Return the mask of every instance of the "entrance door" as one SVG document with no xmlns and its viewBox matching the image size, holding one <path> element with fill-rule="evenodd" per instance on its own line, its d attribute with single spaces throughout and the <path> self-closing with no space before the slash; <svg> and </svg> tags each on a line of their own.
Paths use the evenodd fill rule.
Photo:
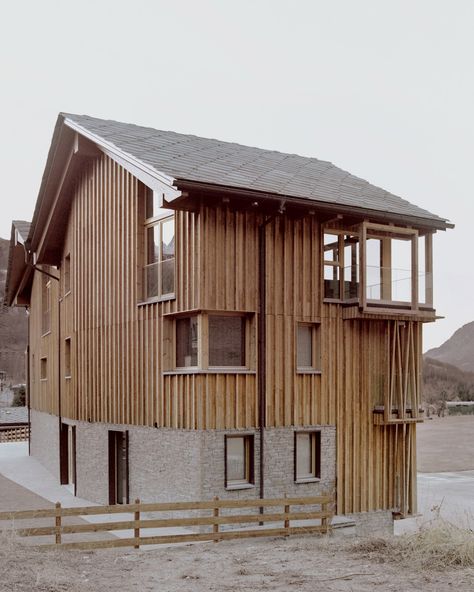
<svg viewBox="0 0 474 592">
<path fill-rule="evenodd" d="M 129 504 L 128 462 L 128 431 L 109 431 L 109 504 Z"/>
<path fill-rule="evenodd" d="M 71 426 L 62 422 L 60 430 L 60 480 L 61 484 L 74 486 L 74 495 L 76 495 L 76 426 Z"/>
</svg>

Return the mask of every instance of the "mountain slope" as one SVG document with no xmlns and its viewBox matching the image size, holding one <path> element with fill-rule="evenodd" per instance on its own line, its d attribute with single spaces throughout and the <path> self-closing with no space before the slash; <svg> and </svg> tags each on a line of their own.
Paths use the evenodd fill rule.
<svg viewBox="0 0 474 592">
<path fill-rule="evenodd" d="M 22 308 L 11 308 L 7 307 L 3 304 L 4 292 L 8 261 L 8 257 L 9 241 L 0 238 L 0 370 L 6 371 L 7 375 L 7 382 L 18 383 L 25 383 L 25 353 L 27 341 L 27 318 L 26 311 Z"/>
<path fill-rule="evenodd" d="M 453 365 L 466 372 L 474 372 L 474 322 L 470 322 L 459 329 L 444 343 L 440 347 L 429 350 L 425 355 L 426 357 Z"/>
<path fill-rule="evenodd" d="M 474 373 L 469 372 L 465 372 L 454 366 L 425 356 L 423 366 L 423 402 L 428 403 L 435 404 L 441 401 L 451 401 L 455 400 L 468 401 L 474 400 Z"/>
</svg>

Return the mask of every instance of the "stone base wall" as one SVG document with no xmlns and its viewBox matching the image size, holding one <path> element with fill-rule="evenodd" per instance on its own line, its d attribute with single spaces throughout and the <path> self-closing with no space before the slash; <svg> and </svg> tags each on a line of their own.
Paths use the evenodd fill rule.
<svg viewBox="0 0 474 592">
<path fill-rule="evenodd" d="M 378 510 L 378 511 L 349 514 L 345 515 L 348 519 L 354 520 L 355 526 L 355 534 L 358 536 L 383 536 L 392 535 L 394 530 L 394 524 L 392 512 L 391 510 Z"/>
<path fill-rule="evenodd" d="M 145 502 L 176 501 L 191 501 L 218 497 L 222 499 L 255 499 L 259 498 L 260 442 L 258 430 L 225 430 L 193 431 L 82 422 L 64 419 L 64 422 L 76 426 L 76 449 L 77 495 L 85 499 L 104 504 L 108 504 L 108 430 L 129 430 L 129 468 L 130 502 L 137 498 Z M 297 428 L 269 428 L 265 430 L 265 497 L 282 497 L 311 496 L 335 493 L 336 473 L 336 430 L 334 426 L 307 426 Z M 225 487 L 225 435 L 252 434 L 254 438 L 254 485 L 239 489 Z M 59 481 L 59 422 L 56 416 L 31 410 L 31 452 Z M 294 460 L 295 432 L 306 428 L 321 430 L 321 479 L 308 483 L 294 483 Z M 377 511 L 346 516 L 355 521 L 355 530 L 357 535 L 389 533 L 394 531 L 391 511 Z"/>
<path fill-rule="evenodd" d="M 31 429 L 31 455 L 34 457 L 59 481 L 59 420 L 57 416 L 31 409 L 30 413 Z"/>
</svg>

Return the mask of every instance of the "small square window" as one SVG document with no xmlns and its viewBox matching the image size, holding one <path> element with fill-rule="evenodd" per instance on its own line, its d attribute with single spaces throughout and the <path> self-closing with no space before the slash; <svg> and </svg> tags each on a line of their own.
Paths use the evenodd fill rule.
<svg viewBox="0 0 474 592">
<path fill-rule="evenodd" d="M 254 484 L 254 439 L 253 435 L 245 435 L 241 436 L 225 436 L 225 487 L 236 487 Z"/>
<path fill-rule="evenodd" d="M 321 456 L 321 432 L 317 431 L 311 432 L 295 432 L 295 481 L 300 482 L 311 481 L 320 478 Z"/>
<path fill-rule="evenodd" d="M 320 324 L 307 324 L 299 323 L 297 326 L 297 369 L 301 371 L 321 371 L 321 355 L 320 332 Z"/>
<path fill-rule="evenodd" d="M 47 380 L 47 359 L 48 358 L 44 357 L 40 359 L 40 379 L 43 380 Z"/>
<path fill-rule="evenodd" d="M 190 316 L 192 317 L 181 318 L 176 320 L 176 364 L 177 368 L 194 367 L 198 365 L 198 316 Z"/>
</svg>

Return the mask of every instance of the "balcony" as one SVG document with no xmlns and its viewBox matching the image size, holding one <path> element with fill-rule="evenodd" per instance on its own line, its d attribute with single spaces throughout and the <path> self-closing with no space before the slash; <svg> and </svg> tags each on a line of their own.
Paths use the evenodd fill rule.
<svg viewBox="0 0 474 592">
<path fill-rule="evenodd" d="M 326 301 L 343 303 L 347 308 L 344 318 L 364 318 L 360 315 L 382 314 L 387 315 L 405 315 L 410 319 L 415 315 L 421 319 L 432 320 L 436 317 L 432 302 L 433 293 L 432 260 L 432 234 L 427 234 L 420 237 L 417 230 L 375 224 L 363 223 L 358 230 L 326 230 L 324 236 L 324 297 Z"/>
</svg>

